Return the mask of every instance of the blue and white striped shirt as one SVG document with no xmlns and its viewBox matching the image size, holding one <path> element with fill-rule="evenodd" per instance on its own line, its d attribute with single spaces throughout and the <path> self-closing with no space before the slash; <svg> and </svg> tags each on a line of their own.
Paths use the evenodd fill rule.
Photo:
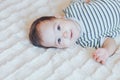
<svg viewBox="0 0 120 80">
<path fill-rule="evenodd" d="M 78 20 L 84 30 L 82 34 L 78 40 L 77 39 L 77 43 L 81 45 L 83 47 L 94 47 L 96 48 L 101 47 L 101 42 L 104 38 L 108 37 L 112 37 L 113 38 L 120 34 L 120 1 L 118 0 L 96 0 L 89 3 L 82 2 L 78 0 L 74 1 L 68 6 L 68 7 L 63 10 L 65 14 L 65 17 L 68 18 L 74 18 Z"/>
</svg>

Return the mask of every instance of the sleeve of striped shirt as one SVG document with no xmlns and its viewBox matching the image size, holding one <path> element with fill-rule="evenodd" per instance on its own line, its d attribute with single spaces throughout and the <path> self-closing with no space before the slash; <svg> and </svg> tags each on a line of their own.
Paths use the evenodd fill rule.
<svg viewBox="0 0 120 80">
<path fill-rule="evenodd" d="M 76 43 L 81 46 L 85 48 L 86 47 L 90 47 L 99 48 L 103 46 L 104 42 L 107 38 L 108 37 L 102 37 L 98 39 L 85 40 L 84 38 L 82 39 L 78 39 Z"/>
</svg>

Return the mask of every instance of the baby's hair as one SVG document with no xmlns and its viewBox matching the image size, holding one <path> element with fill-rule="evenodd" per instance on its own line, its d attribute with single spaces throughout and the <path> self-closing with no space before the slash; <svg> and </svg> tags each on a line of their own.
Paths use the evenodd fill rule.
<svg viewBox="0 0 120 80">
<path fill-rule="evenodd" d="M 46 48 L 40 44 L 41 39 L 39 33 L 37 29 L 37 25 L 44 21 L 45 21 L 49 20 L 47 21 L 57 18 L 53 16 L 43 16 L 45 17 L 41 17 L 35 20 L 32 24 L 30 29 L 29 38 L 31 42 L 34 46 L 41 47 L 43 47 Z"/>
</svg>

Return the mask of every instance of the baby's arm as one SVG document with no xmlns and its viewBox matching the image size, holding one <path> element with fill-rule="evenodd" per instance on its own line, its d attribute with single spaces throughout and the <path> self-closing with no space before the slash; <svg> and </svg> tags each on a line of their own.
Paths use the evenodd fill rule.
<svg viewBox="0 0 120 80">
<path fill-rule="evenodd" d="M 109 56 L 111 56 L 115 51 L 117 47 L 117 45 L 114 39 L 113 38 L 109 38 L 109 36 L 104 42 L 102 48 L 98 48 L 93 54 L 93 58 L 98 62 L 104 64 L 105 64 L 105 62 Z"/>
</svg>

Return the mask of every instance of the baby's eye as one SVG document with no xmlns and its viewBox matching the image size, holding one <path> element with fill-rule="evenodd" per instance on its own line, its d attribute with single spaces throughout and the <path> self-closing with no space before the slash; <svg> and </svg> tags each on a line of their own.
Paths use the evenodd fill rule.
<svg viewBox="0 0 120 80">
<path fill-rule="evenodd" d="M 60 45 L 61 41 L 61 40 L 62 39 L 58 38 L 58 42 Z"/>
<path fill-rule="evenodd" d="M 58 29 L 60 32 L 61 28 L 59 24 L 57 27 L 57 31 Z"/>
</svg>

